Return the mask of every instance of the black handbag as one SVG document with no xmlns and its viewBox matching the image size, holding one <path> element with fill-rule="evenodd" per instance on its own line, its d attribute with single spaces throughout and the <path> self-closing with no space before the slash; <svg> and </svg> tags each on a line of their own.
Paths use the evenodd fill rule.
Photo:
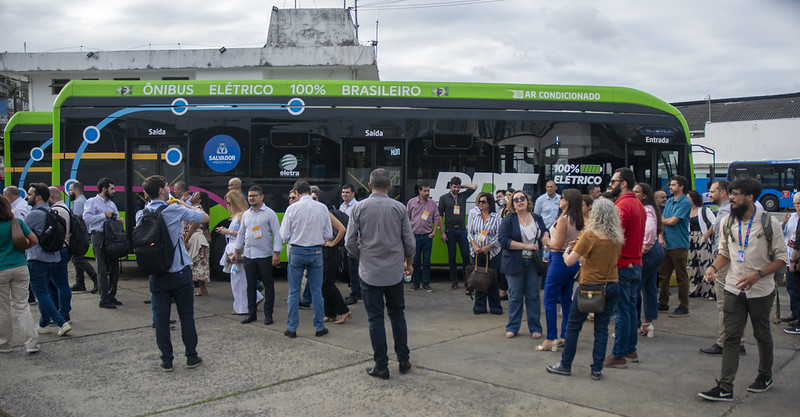
<svg viewBox="0 0 800 417">
<path fill-rule="evenodd" d="M 579 284 L 578 289 L 578 310 L 583 313 L 601 313 L 605 310 L 606 296 L 606 284 L 587 285 Z"/>
<path fill-rule="evenodd" d="M 480 268 L 476 265 L 470 265 L 470 266 L 467 272 L 466 284 L 467 288 L 476 291 L 487 292 L 494 281 L 495 277 L 495 271 L 488 268 L 489 260 L 489 256 L 486 254 L 486 264 L 484 268 Z"/>
<path fill-rule="evenodd" d="M 533 251 L 533 258 L 534 265 L 537 271 L 538 275 L 543 278 L 547 271 L 548 265 L 544 262 L 542 253 L 540 248 Z"/>
</svg>

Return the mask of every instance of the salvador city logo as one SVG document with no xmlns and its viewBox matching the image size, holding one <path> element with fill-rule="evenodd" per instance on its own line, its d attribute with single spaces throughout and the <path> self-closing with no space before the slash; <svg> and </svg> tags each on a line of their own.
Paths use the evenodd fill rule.
<svg viewBox="0 0 800 417">
<path fill-rule="evenodd" d="M 279 160 L 279 165 L 281 170 L 279 174 L 282 177 L 300 177 L 300 173 L 296 169 L 298 165 L 298 159 L 292 154 L 286 154 Z"/>
<path fill-rule="evenodd" d="M 238 142 L 232 137 L 228 135 L 220 134 L 209 139 L 204 148 L 204 159 L 208 167 L 217 172 L 227 172 L 235 168 L 240 160 L 241 152 Z"/>
</svg>

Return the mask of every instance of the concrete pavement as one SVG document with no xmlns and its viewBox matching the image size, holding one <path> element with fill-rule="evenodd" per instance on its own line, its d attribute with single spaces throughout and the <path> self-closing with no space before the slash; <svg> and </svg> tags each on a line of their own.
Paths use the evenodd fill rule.
<svg viewBox="0 0 800 417">
<path fill-rule="evenodd" d="M 780 324 L 772 327 L 775 344 L 774 387 L 763 394 L 747 393 L 746 388 L 755 378 L 758 359 L 757 349 L 748 324 L 747 356 L 742 356 L 732 403 L 710 403 L 697 398 L 697 392 L 711 388 L 719 375 L 720 359 L 699 354 L 697 349 L 711 345 L 716 337 L 716 307 L 714 301 L 692 298 L 689 318 L 675 319 L 664 316 L 656 322 L 655 339 L 639 338 L 640 364 L 629 364 L 627 369 L 605 369 L 603 381 L 591 381 L 589 369 L 592 341 L 590 322 L 584 325 L 571 378 L 547 374 L 544 367 L 560 360 L 560 353 L 534 351 L 536 344 L 525 330 L 512 340 L 504 337 L 507 315 L 472 315 L 470 300 L 462 290 L 452 291 L 443 275 L 433 282 L 435 293 L 406 292 L 406 309 L 413 369 L 406 375 L 398 374 L 396 361 L 390 362 L 391 380 L 385 381 L 366 376 L 365 369 L 372 364 L 366 315 L 360 302 L 352 307 L 354 318 L 341 325 L 327 324 L 331 334 L 315 338 L 310 310 L 301 310 L 297 339 L 285 338 L 287 282 L 280 277 L 276 283 L 275 325 L 265 327 L 261 321 L 241 326 L 241 316 L 230 315 L 232 299 L 228 282 L 210 282 L 208 296 L 194 298 L 202 367 L 185 369 L 179 327 L 171 334 L 176 353 L 174 372 L 161 372 L 151 320 L 147 280 L 138 273 L 134 263 L 125 262 L 118 298 L 125 304 L 116 310 L 100 310 L 97 296 L 86 293 L 73 295 L 72 330 L 67 336 L 41 335 L 42 352 L 25 356 L 17 328 L 12 353 L 0 354 L 0 416 L 107 415 L 129 416 L 162 414 L 171 416 L 268 415 L 408 415 L 421 416 L 543 414 L 565 416 L 623 415 L 628 416 L 707 416 L 794 415 L 794 396 L 800 387 L 799 336 L 784 335 Z M 782 313 L 788 312 L 785 289 L 781 288 Z M 349 288 L 339 283 L 341 292 L 346 295 Z M 391 350 L 391 329 L 386 322 Z"/>
</svg>

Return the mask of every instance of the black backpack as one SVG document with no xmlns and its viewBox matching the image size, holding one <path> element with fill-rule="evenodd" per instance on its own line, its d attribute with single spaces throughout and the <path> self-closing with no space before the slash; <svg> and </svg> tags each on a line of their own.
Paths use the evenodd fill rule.
<svg viewBox="0 0 800 417">
<path fill-rule="evenodd" d="M 114 216 L 105 220 L 103 224 L 103 234 L 104 232 L 102 247 L 101 249 L 103 254 L 110 258 L 117 259 L 125 256 L 129 254 L 131 250 L 130 242 L 129 241 L 122 222 L 121 222 Z"/>
<path fill-rule="evenodd" d="M 59 205 L 58 207 L 65 209 L 69 216 L 69 237 L 67 241 L 69 251 L 71 255 L 79 255 L 81 256 L 86 254 L 90 245 L 90 237 L 84 221 L 81 217 L 74 215 L 73 213 L 68 207 Z"/>
<path fill-rule="evenodd" d="M 60 251 L 64 246 L 66 235 L 66 222 L 56 211 L 42 207 L 35 208 L 44 212 L 46 216 L 43 231 L 37 236 L 40 246 L 43 250 L 53 252 Z"/>
<path fill-rule="evenodd" d="M 138 267 L 143 273 L 151 275 L 160 275 L 166 273 L 172 265 L 177 244 L 173 246 L 169 231 L 161 212 L 168 206 L 162 205 L 154 212 L 148 209 L 144 209 L 139 222 L 133 232 L 133 244 Z"/>
</svg>

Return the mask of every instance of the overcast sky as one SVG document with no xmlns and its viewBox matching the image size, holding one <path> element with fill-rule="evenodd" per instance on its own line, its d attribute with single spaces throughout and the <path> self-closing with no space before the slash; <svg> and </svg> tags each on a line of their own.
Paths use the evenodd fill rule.
<svg viewBox="0 0 800 417">
<path fill-rule="evenodd" d="M 800 0 L 679 0 L 652 2 L 625 0 L 359 0 L 360 42 L 366 43 L 375 39 L 378 20 L 378 63 L 381 80 L 449 81 L 627 86 L 649 92 L 669 102 L 721 98 L 800 92 Z M 345 0 L 231 0 L 219 1 L 110 0 L 26 1 L 4 1 L 0 9 L 0 51 L 17 52 L 45 52 L 91 50 L 166 49 L 211 47 L 260 47 L 265 43 L 271 6 L 282 8 L 344 7 Z"/>
</svg>

